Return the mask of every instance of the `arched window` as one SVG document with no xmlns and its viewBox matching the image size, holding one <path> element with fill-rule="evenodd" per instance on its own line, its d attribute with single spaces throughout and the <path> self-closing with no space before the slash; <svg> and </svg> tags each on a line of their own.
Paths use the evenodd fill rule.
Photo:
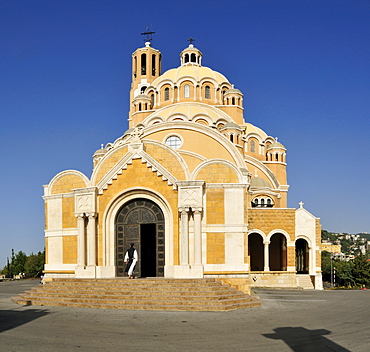
<svg viewBox="0 0 370 352">
<path fill-rule="evenodd" d="M 184 60 L 185 59 L 184 61 L 185 63 L 189 62 L 189 54 L 185 54 Z"/>
<path fill-rule="evenodd" d="M 153 107 L 154 105 L 154 94 L 151 94 L 150 97 L 152 105 Z"/>
<path fill-rule="evenodd" d="M 190 87 L 187 83 L 184 87 L 184 98 L 189 98 L 190 96 Z"/>
<path fill-rule="evenodd" d="M 133 75 L 136 79 L 137 71 L 137 58 L 135 55 L 134 60 L 134 70 Z"/>
<path fill-rule="evenodd" d="M 142 54 L 141 57 L 141 73 L 142 75 L 146 75 L 146 54 Z"/>
<path fill-rule="evenodd" d="M 253 152 L 254 154 L 255 150 L 255 142 L 253 139 L 250 143 L 250 152 Z"/>
<path fill-rule="evenodd" d="M 153 53 L 152 55 L 152 75 L 155 76 L 156 72 L 156 57 Z"/>
<path fill-rule="evenodd" d="M 142 106 L 140 102 L 139 104 L 139 111 L 143 110 L 142 109 Z"/>
<path fill-rule="evenodd" d="M 272 207 L 272 202 L 270 198 L 268 198 L 267 201 L 267 207 Z"/>
<path fill-rule="evenodd" d="M 167 101 L 169 100 L 169 88 L 165 88 L 164 93 L 164 100 Z"/>
<path fill-rule="evenodd" d="M 141 87 L 140 92 L 140 94 L 144 94 L 145 91 L 147 87 L 146 86 L 142 86 L 144 87 Z"/>
<path fill-rule="evenodd" d="M 211 98 L 210 93 L 210 86 L 205 86 L 205 97 L 206 99 L 210 99 Z"/>
<path fill-rule="evenodd" d="M 235 97 L 232 97 L 232 105 L 235 105 Z"/>
<path fill-rule="evenodd" d="M 196 57 L 195 53 L 192 53 L 191 56 L 191 62 L 197 63 L 196 62 Z"/>
<path fill-rule="evenodd" d="M 261 198 L 261 207 L 264 207 L 265 205 L 265 199 L 263 198 Z"/>
<path fill-rule="evenodd" d="M 278 153 L 276 153 L 275 156 L 276 161 L 278 161 Z"/>
<path fill-rule="evenodd" d="M 182 143 L 181 139 L 177 136 L 171 136 L 166 139 L 165 144 L 173 148 L 174 149 L 179 149 L 181 147 Z"/>
<path fill-rule="evenodd" d="M 234 142 L 234 138 L 233 137 L 235 136 L 231 135 L 230 136 L 230 141 L 233 142 Z"/>
</svg>

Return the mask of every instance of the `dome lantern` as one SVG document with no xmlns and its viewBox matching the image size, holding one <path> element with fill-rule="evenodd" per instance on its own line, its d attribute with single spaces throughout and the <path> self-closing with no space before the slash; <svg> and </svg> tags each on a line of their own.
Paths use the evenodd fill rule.
<svg viewBox="0 0 370 352">
<path fill-rule="evenodd" d="M 190 42 L 189 46 L 181 52 L 180 56 L 181 66 L 190 64 L 192 65 L 196 65 L 201 66 L 202 54 L 192 43 L 194 41 L 193 37 L 188 40 Z"/>
</svg>

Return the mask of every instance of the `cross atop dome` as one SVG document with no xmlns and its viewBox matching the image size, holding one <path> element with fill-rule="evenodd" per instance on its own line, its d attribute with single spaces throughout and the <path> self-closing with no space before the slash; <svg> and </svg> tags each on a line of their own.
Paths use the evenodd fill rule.
<svg viewBox="0 0 370 352">
<path fill-rule="evenodd" d="M 190 41 L 189 42 L 191 46 L 195 40 L 195 39 L 191 37 L 186 41 Z"/>
<path fill-rule="evenodd" d="M 141 35 L 145 35 L 145 37 L 144 41 L 146 46 L 150 46 L 151 42 L 153 39 L 152 40 L 152 35 L 156 33 L 155 32 L 150 30 L 149 27 L 147 27 L 145 32 L 141 33 Z"/>
</svg>

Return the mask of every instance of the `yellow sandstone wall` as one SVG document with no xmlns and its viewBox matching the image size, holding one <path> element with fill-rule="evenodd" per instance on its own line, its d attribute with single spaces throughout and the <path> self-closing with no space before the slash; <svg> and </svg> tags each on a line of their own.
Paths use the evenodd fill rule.
<svg viewBox="0 0 370 352">
<path fill-rule="evenodd" d="M 267 208 L 249 208 L 248 211 L 248 215 L 249 229 L 258 229 L 262 231 L 267 235 L 273 230 L 277 229 L 281 229 L 286 231 L 290 236 L 290 238 L 293 242 L 295 239 L 295 209 L 289 209 Z"/>
<path fill-rule="evenodd" d="M 167 170 L 174 176 L 179 180 L 183 180 L 187 178 L 185 178 L 185 174 L 183 168 L 177 158 L 171 153 L 167 150 L 156 145 L 145 143 L 144 151 L 157 161 Z"/>
<path fill-rule="evenodd" d="M 223 233 L 207 233 L 207 256 L 206 258 L 207 264 L 223 264 L 225 261 L 225 234 Z"/>
<path fill-rule="evenodd" d="M 224 224 L 225 220 L 224 211 L 224 189 L 214 189 L 210 188 L 212 189 L 207 189 L 206 206 L 206 221 L 208 225 L 213 224 Z"/>
<path fill-rule="evenodd" d="M 249 229 L 258 229 L 262 231 L 267 235 L 273 230 L 277 230 L 276 233 L 279 233 L 278 229 L 283 230 L 289 234 L 291 241 L 295 241 L 295 209 L 286 209 L 262 208 L 255 209 L 251 208 L 248 209 L 248 213 Z M 287 266 L 295 266 L 295 247 L 290 247 L 290 245 L 287 249 Z"/>
<path fill-rule="evenodd" d="M 186 163 L 189 170 L 189 172 L 193 172 L 196 167 L 203 161 L 202 159 L 196 156 L 187 154 L 185 153 L 179 152 L 179 153 L 183 158 Z"/>
<path fill-rule="evenodd" d="M 77 226 L 77 219 L 75 215 L 74 197 L 67 197 L 69 198 L 64 197 L 62 200 L 62 225 L 63 229 L 72 228 L 76 228 Z"/>
<path fill-rule="evenodd" d="M 51 194 L 55 194 L 70 193 L 72 189 L 81 188 L 87 187 L 84 181 L 81 177 L 80 177 L 76 175 L 67 175 L 60 177 L 54 184 L 51 193 Z"/>
<path fill-rule="evenodd" d="M 113 166 L 117 164 L 117 163 L 127 152 L 128 147 L 124 147 L 124 148 L 119 149 L 111 154 L 106 160 L 102 161 L 102 165 L 98 164 L 99 168 L 99 170 L 96 179 L 96 183 L 98 183 L 101 179 L 101 178 L 105 176 L 107 172 L 109 172 Z"/>
<path fill-rule="evenodd" d="M 77 264 L 77 236 L 63 236 L 63 264 Z"/>
<path fill-rule="evenodd" d="M 218 163 L 214 163 L 216 164 L 211 164 L 201 169 L 196 178 L 198 180 L 204 180 L 208 183 L 238 183 L 239 181 L 238 177 L 233 169 L 226 165 Z"/>
</svg>

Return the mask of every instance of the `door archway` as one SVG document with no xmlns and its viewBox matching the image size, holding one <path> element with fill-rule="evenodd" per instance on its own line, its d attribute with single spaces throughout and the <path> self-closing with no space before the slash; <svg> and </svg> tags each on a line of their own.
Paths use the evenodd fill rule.
<svg viewBox="0 0 370 352">
<path fill-rule="evenodd" d="M 251 233 L 248 237 L 248 253 L 250 260 L 250 271 L 264 271 L 264 247 L 263 240 L 261 235 L 257 233 Z"/>
<path fill-rule="evenodd" d="M 279 233 L 275 233 L 270 239 L 269 252 L 269 262 L 271 271 L 287 271 L 287 243 L 286 238 L 283 234 Z"/>
<path fill-rule="evenodd" d="M 296 242 L 296 270 L 298 274 L 308 274 L 309 272 L 309 247 L 307 241 L 304 239 L 298 239 Z"/>
<path fill-rule="evenodd" d="M 157 204 L 148 199 L 138 198 L 130 201 L 121 207 L 117 214 L 115 222 L 115 258 L 116 274 L 119 278 L 125 276 L 125 269 L 124 256 L 131 243 L 134 243 L 138 254 L 138 260 L 135 271 L 138 276 L 145 277 L 164 277 L 165 253 L 165 222 L 163 213 Z"/>
</svg>

